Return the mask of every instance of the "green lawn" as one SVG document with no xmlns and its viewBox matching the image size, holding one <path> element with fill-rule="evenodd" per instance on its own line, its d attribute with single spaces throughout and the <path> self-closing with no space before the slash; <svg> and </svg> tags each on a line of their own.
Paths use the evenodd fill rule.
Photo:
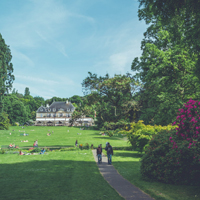
<svg viewBox="0 0 200 200">
<path fill-rule="evenodd" d="M 0 199 L 5 200 L 10 200 L 17 199 L 24 200 L 30 199 L 32 200 L 37 199 L 60 200 L 64 199 L 75 200 L 104 200 L 109 199 L 122 200 L 123 198 L 119 196 L 117 192 L 112 188 L 109 185 L 100 174 L 97 166 L 94 160 L 91 150 L 85 150 L 81 151 L 50 152 L 48 154 L 40 155 L 28 155 L 6 154 L 0 154 Z"/>
<path fill-rule="evenodd" d="M 90 146 L 92 144 L 96 147 L 100 144 L 102 144 L 104 148 L 106 143 L 106 142 L 110 142 L 112 146 L 122 147 L 123 146 L 130 146 L 127 142 L 127 138 L 120 135 L 115 136 L 111 137 L 107 136 L 103 136 L 99 135 L 100 131 L 96 130 L 80 130 L 80 128 L 76 127 L 56 127 L 34 126 L 26 127 L 23 129 L 20 127 L 14 126 L 16 127 L 10 127 L 10 130 L 8 130 L 0 131 L 0 145 L 8 145 L 11 143 L 15 143 L 15 144 L 20 146 L 21 147 L 32 147 L 35 140 L 38 140 L 39 147 L 46 146 L 62 147 L 73 146 L 75 145 L 75 141 L 78 140 L 78 143 L 81 144 L 85 145 L 87 142 Z M 30 134 L 27 136 L 21 136 L 19 135 L 24 133 L 25 130 L 25 133 Z M 53 131 L 52 135 L 47 137 L 47 133 L 51 132 Z M 28 142 L 20 142 L 24 140 L 28 140 Z"/>
<path fill-rule="evenodd" d="M 141 154 L 138 154 L 138 152 L 128 151 L 114 151 L 113 161 L 113 165 L 124 178 L 128 180 L 133 184 L 152 196 L 153 198 L 161 200 L 200 200 L 200 191 L 198 186 L 190 186 L 176 185 L 166 184 L 158 182 L 149 182 L 142 180 L 140 172 L 140 164 L 139 159 L 140 161 Z"/>
<path fill-rule="evenodd" d="M 62 152 L 56 151 L 43 155 L 25 155 L 20 156 L 16 154 L 0 154 L 0 199 L 18 199 L 22 200 L 33 199 L 68 199 L 72 200 L 79 199 L 122 199 L 107 183 L 100 174 L 91 152 L 91 150 L 77 150 L 75 151 L 64 151 Z M 113 147 L 129 146 L 126 137 L 116 135 L 112 137 L 100 135 L 98 130 L 82 130 L 76 127 L 33 127 L 20 128 L 22 127 L 11 127 L 10 130 L 0 131 L 0 145 L 8 145 L 13 142 L 21 147 L 28 147 L 33 146 L 33 142 L 38 138 L 39 147 L 45 146 L 48 147 L 63 147 L 74 146 L 76 138 L 80 144 L 88 143 L 89 145 L 94 144 L 95 147 L 102 143 L 104 148 L 106 142 L 110 142 Z M 157 182 L 150 182 L 142 180 L 140 173 L 140 161 L 141 154 L 131 151 L 124 151 L 114 150 L 113 165 L 123 177 L 156 199 L 169 200 L 185 200 L 200 199 L 200 192 L 199 187 L 193 186 L 186 186 L 165 184 Z M 47 136 L 48 130 L 55 132 L 51 136 Z M 30 136 L 19 136 L 24 131 Z M 21 142 L 21 140 L 27 140 L 30 142 Z"/>
</svg>

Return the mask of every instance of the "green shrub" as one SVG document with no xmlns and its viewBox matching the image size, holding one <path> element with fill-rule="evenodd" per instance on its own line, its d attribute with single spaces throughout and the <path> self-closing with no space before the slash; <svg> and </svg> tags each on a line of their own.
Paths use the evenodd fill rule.
<svg viewBox="0 0 200 200">
<path fill-rule="evenodd" d="M 83 150 L 84 149 L 88 150 L 89 148 L 89 144 L 87 143 L 83 146 Z"/>
<path fill-rule="evenodd" d="M 8 116 L 5 112 L 1 112 L 3 113 L 0 113 L 0 130 L 8 130 L 10 126 L 10 119 L 9 121 Z"/>
<path fill-rule="evenodd" d="M 41 149 L 39 148 L 35 148 L 29 152 L 33 153 L 36 152 L 41 152 Z"/>
<path fill-rule="evenodd" d="M 194 145 L 188 149 L 189 141 L 185 140 L 180 140 L 176 134 L 176 130 L 167 131 L 163 130 L 152 138 L 147 149 L 146 150 L 144 155 L 141 160 L 141 174 L 144 179 L 148 179 L 165 182 L 165 183 L 192 184 L 196 185 L 200 184 L 200 175 L 199 171 L 200 167 L 199 156 L 200 155 L 199 148 L 199 144 Z M 174 147 L 174 143 L 168 138 L 173 138 L 176 142 L 176 144 L 179 148 Z"/>
<path fill-rule="evenodd" d="M 5 150 L 0 150 L 0 154 L 5 154 Z"/>
<path fill-rule="evenodd" d="M 169 130 L 174 129 L 178 126 L 167 125 L 169 126 L 163 126 L 153 125 L 155 126 L 147 125 L 143 124 L 143 121 L 141 120 L 136 123 L 134 122 L 131 123 L 131 128 L 127 127 L 123 130 L 118 133 L 126 134 L 128 138 L 129 142 L 130 142 L 134 149 L 138 149 L 141 153 L 145 148 L 145 147 L 151 139 L 153 135 L 158 133 L 159 131 L 164 130 Z"/>
<path fill-rule="evenodd" d="M 73 147 L 69 147 L 71 148 L 61 148 L 60 151 L 72 151 L 77 150 Z"/>
</svg>

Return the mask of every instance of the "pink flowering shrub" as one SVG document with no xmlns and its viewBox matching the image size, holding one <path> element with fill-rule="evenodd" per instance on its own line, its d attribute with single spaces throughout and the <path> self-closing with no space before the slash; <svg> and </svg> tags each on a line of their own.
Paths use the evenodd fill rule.
<svg viewBox="0 0 200 200">
<path fill-rule="evenodd" d="M 142 158 L 141 171 L 143 178 L 148 179 L 161 181 L 167 183 L 192 184 L 200 184 L 200 102 L 191 99 L 185 104 L 184 104 L 177 114 L 176 120 L 172 125 L 178 125 L 178 129 L 177 127 L 176 130 L 166 131 L 162 131 L 155 135 L 149 143 L 149 147 L 146 149 L 145 154 Z"/>
</svg>

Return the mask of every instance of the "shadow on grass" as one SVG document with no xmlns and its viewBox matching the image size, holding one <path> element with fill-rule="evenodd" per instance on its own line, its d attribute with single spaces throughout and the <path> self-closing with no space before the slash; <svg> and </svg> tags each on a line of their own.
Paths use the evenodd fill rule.
<svg viewBox="0 0 200 200">
<path fill-rule="evenodd" d="M 125 157 L 140 158 L 145 154 L 134 151 L 130 151 L 130 153 L 124 152 L 117 152 L 117 149 L 115 152 L 115 156 Z"/>
<path fill-rule="evenodd" d="M 99 137 L 94 137 L 92 138 L 102 139 L 109 140 L 107 139 L 112 140 L 121 140 L 121 138 L 113 137 L 107 137 L 101 136 Z"/>
<path fill-rule="evenodd" d="M 0 164 L 0 187 L 4 189 L 0 189 L 0 199 L 12 200 L 13 199 L 70 199 L 83 199 L 81 200 L 89 199 L 93 200 L 94 199 L 105 199 L 105 194 L 108 199 L 112 199 L 123 200 L 108 184 L 103 178 L 100 174 L 98 170 L 95 162 L 89 161 L 56 160 L 35 160 L 38 159 L 48 159 L 48 155 L 28 155 L 26 156 L 16 156 L 15 160 L 19 163 L 9 164 Z M 31 161 L 27 161 L 27 159 L 31 159 Z"/>
</svg>

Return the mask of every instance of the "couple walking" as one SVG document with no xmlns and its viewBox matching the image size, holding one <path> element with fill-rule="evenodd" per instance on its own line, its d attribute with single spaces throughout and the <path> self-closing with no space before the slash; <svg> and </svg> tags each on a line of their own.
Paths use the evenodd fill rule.
<svg viewBox="0 0 200 200">
<path fill-rule="evenodd" d="M 109 144 L 107 141 L 105 150 L 107 151 L 108 163 L 110 166 L 112 164 L 112 160 L 113 150 L 111 144 L 110 146 L 110 142 Z M 97 149 L 98 163 L 100 164 L 102 161 L 102 154 L 101 156 L 102 152 L 102 148 L 100 144 Z"/>
</svg>

